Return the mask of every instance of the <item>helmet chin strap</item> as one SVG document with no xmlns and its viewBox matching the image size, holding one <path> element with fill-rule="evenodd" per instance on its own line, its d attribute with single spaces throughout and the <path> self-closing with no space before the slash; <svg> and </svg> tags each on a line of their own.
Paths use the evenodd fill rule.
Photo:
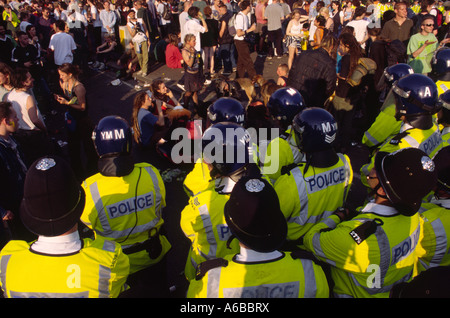
<svg viewBox="0 0 450 318">
<path fill-rule="evenodd" d="M 368 194 L 368 196 L 369 198 L 375 196 L 375 195 L 384 199 L 389 200 L 389 199 L 386 194 L 382 195 L 378 193 L 378 189 L 382 188 L 381 187 L 381 183 L 378 183 Z"/>
</svg>

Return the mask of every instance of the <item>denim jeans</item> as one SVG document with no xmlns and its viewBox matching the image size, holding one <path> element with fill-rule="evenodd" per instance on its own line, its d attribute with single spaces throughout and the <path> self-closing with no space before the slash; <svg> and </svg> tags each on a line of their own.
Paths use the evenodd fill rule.
<svg viewBox="0 0 450 318">
<path fill-rule="evenodd" d="M 227 43 L 225 44 L 221 44 L 219 47 L 218 51 L 219 61 L 224 64 L 223 65 L 224 69 L 224 73 L 231 73 L 233 68 L 236 67 L 235 48 L 234 43 Z"/>
</svg>

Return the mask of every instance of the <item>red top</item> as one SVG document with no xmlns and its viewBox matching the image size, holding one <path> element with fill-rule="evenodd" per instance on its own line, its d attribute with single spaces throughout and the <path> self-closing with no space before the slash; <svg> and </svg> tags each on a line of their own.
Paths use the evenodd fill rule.
<svg viewBox="0 0 450 318">
<path fill-rule="evenodd" d="M 182 68 L 181 64 L 182 56 L 181 52 L 180 52 L 179 48 L 170 43 L 169 43 L 166 48 L 165 54 L 166 58 L 166 65 L 170 68 Z"/>
</svg>

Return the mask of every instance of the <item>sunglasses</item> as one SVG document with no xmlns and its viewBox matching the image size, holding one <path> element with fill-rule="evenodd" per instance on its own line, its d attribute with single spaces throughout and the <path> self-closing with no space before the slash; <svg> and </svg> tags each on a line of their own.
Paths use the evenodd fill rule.
<svg viewBox="0 0 450 318">
<path fill-rule="evenodd" d="M 431 27 L 429 26 L 434 26 L 434 24 L 421 24 L 424 26 Z"/>
</svg>

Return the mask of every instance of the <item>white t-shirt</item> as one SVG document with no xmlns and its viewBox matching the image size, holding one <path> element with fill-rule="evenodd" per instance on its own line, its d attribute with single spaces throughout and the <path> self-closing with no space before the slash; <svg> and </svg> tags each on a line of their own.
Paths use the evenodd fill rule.
<svg viewBox="0 0 450 318">
<path fill-rule="evenodd" d="M 54 60 L 56 65 L 61 65 L 65 63 L 73 63 L 73 55 L 72 51 L 77 48 L 74 40 L 71 35 L 64 32 L 59 32 L 51 36 L 49 47 L 54 53 Z"/>
<path fill-rule="evenodd" d="M 248 16 L 244 14 L 241 12 L 240 12 L 236 15 L 235 22 L 235 29 L 237 30 L 239 29 L 245 31 L 248 29 L 249 29 L 249 23 Z M 237 33 L 234 37 L 235 40 L 244 40 L 244 36 L 238 36 Z"/>
<path fill-rule="evenodd" d="M 28 93 L 24 91 L 18 91 L 14 88 L 7 96 L 6 100 L 10 102 L 17 114 L 18 120 L 18 125 L 19 129 L 30 130 L 37 129 L 36 125 L 32 122 L 30 118 L 26 107 L 28 98 L 33 98 L 33 96 Z M 38 107 L 36 107 L 38 117 L 43 124 L 44 121 Z"/>
<path fill-rule="evenodd" d="M 184 11 L 180 13 L 179 18 L 180 29 L 181 43 L 185 44 L 184 43 L 184 39 L 185 33 L 184 26 L 188 18 L 188 13 Z"/>
<path fill-rule="evenodd" d="M 95 12 L 96 19 L 92 21 L 93 23 L 93 27 L 102 27 L 102 23 L 100 19 L 99 12 L 96 6 L 95 5 L 91 5 L 90 8 L 91 14 L 92 16 Z"/>
<path fill-rule="evenodd" d="M 206 29 L 205 28 L 201 23 L 200 25 L 200 21 L 196 19 L 189 18 L 186 22 L 184 26 L 184 33 L 185 35 L 190 34 L 194 34 L 196 38 L 196 41 L 195 50 L 199 52 L 201 51 L 201 44 L 200 33 L 204 33 Z"/>
<path fill-rule="evenodd" d="M 367 27 L 370 22 L 366 20 L 362 19 L 359 20 L 353 20 L 348 23 L 347 26 L 351 26 L 354 28 L 356 41 L 357 40 L 359 42 L 363 41 L 366 36 L 368 31 Z M 364 43 L 360 46 L 365 49 L 365 43 Z"/>
</svg>

